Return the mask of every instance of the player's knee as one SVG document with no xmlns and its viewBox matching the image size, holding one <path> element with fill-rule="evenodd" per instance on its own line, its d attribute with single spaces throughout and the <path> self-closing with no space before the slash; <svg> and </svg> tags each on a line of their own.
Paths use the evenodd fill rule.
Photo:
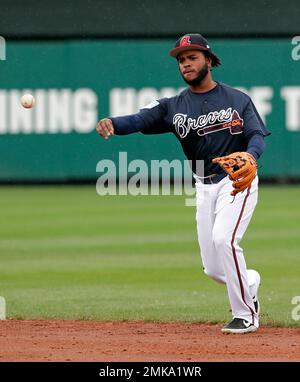
<svg viewBox="0 0 300 382">
<path fill-rule="evenodd" d="M 223 284 L 224 282 L 224 275 L 221 273 L 216 269 L 210 268 L 212 269 L 206 268 L 204 268 L 204 272 L 207 276 L 216 281 Z"/>
<path fill-rule="evenodd" d="M 221 249 L 226 247 L 231 246 L 231 237 L 223 232 L 218 232 L 213 235 L 213 243 L 216 249 Z"/>
</svg>

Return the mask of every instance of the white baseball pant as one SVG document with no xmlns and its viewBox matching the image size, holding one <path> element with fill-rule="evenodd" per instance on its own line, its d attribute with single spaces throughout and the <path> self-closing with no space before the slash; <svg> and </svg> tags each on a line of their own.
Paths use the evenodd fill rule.
<svg viewBox="0 0 300 382">
<path fill-rule="evenodd" d="M 242 318 L 252 323 L 258 327 L 260 322 L 257 314 L 256 314 L 252 298 L 255 280 L 251 279 L 250 274 L 247 270 L 243 250 L 239 244 L 248 226 L 257 203 L 258 193 L 258 176 L 253 181 L 251 187 L 238 194 L 234 197 L 229 194 L 233 189 L 231 180 L 227 176 L 216 184 L 203 184 L 200 180 L 196 178 L 197 209 L 196 214 L 197 228 L 198 238 L 204 271 L 207 275 L 218 282 L 226 284 L 233 317 Z"/>
</svg>

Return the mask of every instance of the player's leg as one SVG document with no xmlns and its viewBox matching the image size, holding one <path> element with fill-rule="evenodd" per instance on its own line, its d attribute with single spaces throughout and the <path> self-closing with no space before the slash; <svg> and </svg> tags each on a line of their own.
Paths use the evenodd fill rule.
<svg viewBox="0 0 300 382">
<path fill-rule="evenodd" d="M 234 199 L 230 194 L 232 187 L 231 181 L 227 178 L 220 185 L 216 207 L 216 216 L 213 231 L 213 241 L 217 252 L 222 261 L 227 282 L 227 289 L 233 316 L 239 318 L 244 319 L 252 323 L 258 328 L 258 315 L 255 311 L 254 305 L 249 286 L 249 281 L 243 249 L 238 245 L 243 236 L 249 224 L 257 202 L 257 185 L 258 181 L 257 176 L 250 187 L 242 193 L 237 194 Z"/>
<path fill-rule="evenodd" d="M 252 297 L 254 304 L 255 310 L 257 313 L 258 315 L 260 312 L 260 306 L 258 298 L 258 291 L 260 284 L 261 280 L 261 276 L 260 275 L 256 270 L 251 269 L 247 269 L 248 282 L 249 286 L 250 294 Z"/>
<path fill-rule="evenodd" d="M 217 191 L 217 185 L 205 185 L 201 183 L 196 183 L 196 191 L 197 203 L 196 216 L 198 240 L 199 244 L 201 257 L 204 270 L 204 273 L 219 283 L 226 283 L 223 267 L 223 263 L 219 256 L 218 252 L 215 249 L 212 238 L 212 234 L 215 221 L 215 214 Z"/>
</svg>

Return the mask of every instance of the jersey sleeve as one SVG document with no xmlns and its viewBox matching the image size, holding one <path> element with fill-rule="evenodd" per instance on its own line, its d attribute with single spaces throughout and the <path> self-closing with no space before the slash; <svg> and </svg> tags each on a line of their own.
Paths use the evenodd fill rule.
<svg viewBox="0 0 300 382">
<path fill-rule="evenodd" d="M 247 143 L 248 144 L 247 148 L 247 152 L 253 155 L 256 160 L 261 156 L 264 151 L 266 147 L 266 142 L 265 144 L 264 137 L 260 134 L 254 134 L 249 140 Z"/>
<path fill-rule="evenodd" d="M 167 103 L 166 99 L 160 99 L 162 100 L 155 101 L 141 109 L 138 113 L 130 115 L 118 117 L 112 117 L 111 119 L 115 130 L 115 134 L 120 135 L 126 135 L 138 132 L 145 134 L 160 134 L 172 131 L 171 130 L 166 121 L 167 109 Z"/>
<path fill-rule="evenodd" d="M 244 131 L 245 137 L 249 139 L 249 138 L 255 134 L 259 134 L 263 136 L 267 136 L 271 134 L 269 130 L 267 129 L 258 112 L 255 106 L 250 98 L 249 97 L 248 103 L 247 103 L 243 114 L 244 126 Z"/>
<path fill-rule="evenodd" d="M 138 114 L 142 119 L 144 123 L 144 127 L 141 132 L 144 134 L 160 134 L 164 133 L 171 132 L 171 129 L 167 122 L 168 102 L 166 98 L 164 98 L 153 102 L 141 109 Z"/>
</svg>

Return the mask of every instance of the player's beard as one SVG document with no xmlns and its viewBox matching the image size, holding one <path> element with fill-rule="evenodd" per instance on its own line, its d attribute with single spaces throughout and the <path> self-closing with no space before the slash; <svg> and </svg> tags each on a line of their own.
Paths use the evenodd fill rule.
<svg viewBox="0 0 300 382">
<path fill-rule="evenodd" d="M 201 84 L 203 80 L 207 75 L 209 71 L 209 69 L 207 63 L 205 63 L 203 67 L 199 70 L 197 77 L 191 80 L 186 79 L 182 73 L 181 73 L 184 80 L 188 85 L 193 86 L 197 86 Z"/>
</svg>

